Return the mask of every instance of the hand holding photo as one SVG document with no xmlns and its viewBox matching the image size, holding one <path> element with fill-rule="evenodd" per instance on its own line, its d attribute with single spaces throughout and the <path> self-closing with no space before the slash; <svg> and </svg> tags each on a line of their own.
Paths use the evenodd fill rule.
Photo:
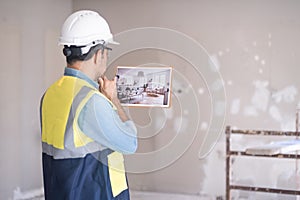
<svg viewBox="0 0 300 200">
<path fill-rule="evenodd" d="M 171 84 L 171 79 L 172 67 L 139 67 L 121 66 L 117 66 L 117 87 L 118 97 L 122 105 L 127 106 L 132 106 L 155 107 L 169 107 L 170 103 L 171 91 L 170 92 Z"/>
</svg>

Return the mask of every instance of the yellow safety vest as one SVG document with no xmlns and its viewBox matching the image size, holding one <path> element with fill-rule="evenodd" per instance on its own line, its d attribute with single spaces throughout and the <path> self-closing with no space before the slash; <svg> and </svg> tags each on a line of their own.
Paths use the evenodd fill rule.
<svg viewBox="0 0 300 200">
<path fill-rule="evenodd" d="M 90 153 L 100 151 L 106 148 L 96 142 L 83 133 L 78 124 L 78 118 L 81 111 L 90 98 L 94 95 L 100 95 L 112 104 L 112 109 L 116 109 L 112 102 L 103 95 L 94 87 L 87 82 L 79 78 L 71 76 L 63 76 L 63 77 L 50 86 L 44 95 L 42 100 L 41 109 L 42 141 L 43 152 L 51 156 L 55 159 L 81 158 Z M 124 167 L 124 163 L 123 154 L 116 152 L 112 152 L 108 157 L 109 173 L 113 196 L 116 196 L 126 189 L 127 189 L 127 185 Z"/>
</svg>

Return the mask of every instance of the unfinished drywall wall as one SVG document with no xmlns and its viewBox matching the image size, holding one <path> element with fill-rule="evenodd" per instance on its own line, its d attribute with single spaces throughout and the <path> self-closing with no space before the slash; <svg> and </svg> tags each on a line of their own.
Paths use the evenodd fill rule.
<svg viewBox="0 0 300 200">
<path fill-rule="evenodd" d="M 57 42 L 57 38 L 61 25 L 66 17 L 71 11 L 71 1 L 61 1 L 57 0 L 45 1 L 30 0 L 26 1 L 8 0 L 0 1 L 0 31 L 1 53 L 0 57 L 1 61 L 1 74 L 0 78 L 1 96 L 1 117 L 0 121 L 1 133 L 0 147 L 1 151 L 0 174 L 1 178 L 0 185 L 0 199 L 11 199 L 13 196 L 13 190 L 19 187 L 22 191 L 30 189 L 42 188 L 40 132 L 39 121 L 39 100 L 49 82 L 55 80 L 58 72 L 62 72 L 64 62 L 60 62 L 61 60 L 60 52 L 56 52 Z"/>
<path fill-rule="evenodd" d="M 224 81 L 217 80 L 210 85 L 211 91 L 205 83 L 205 77 L 198 77 L 188 61 L 177 55 L 166 51 L 159 51 L 148 49 L 125 54 L 110 65 L 150 65 L 154 63 L 175 66 L 177 79 L 173 84 L 173 106 L 167 110 L 153 109 L 129 110 L 140 131 L 145 137 L 140 139 L 139 152 L 151 152 L 166 146 L 172 139 L 188 130 L 195 118 L 199 119 L 198 132 L 192 143 L 178 160 L 164 168 L 154 172 L 139 174 L 129 174 L 131 189 L 165 191 L 188 193 L 209 193 L 216 196 L 224 193 L 224 145 L 221 138 L 214 151 L 205 159 L 199 159 L 199 149 L 210 125 L 210 119 L 213 111 L 217 115 L 222 114 L 225 102 L 219 102 L 211 106 L 210 92 L 218 91 L 222 90 L 222 82 L 226 89 L 226 102 L 227 112 L 226 123 L 241 128 L 294 129 L 295 109 L 299 99 L 299 87 L 298 68 L 300 64 L 299 57 L 300 6 L 298 0 L 237 1 L 197 0 L 183 1 L 176 0 L 158 1 L 119 0 L 109 1 L 86 0 L 82 1 L 74 0 L 60 1 L 56 0 L 46 1 L 31 0 L 24 2 L 14 0 L 0 1 L 0 18 L 2 54 L 1 89 L 2 94 L 1 105 L 1 127 L 2 131 L 0 172 L 1 178 L 0 190 L 1 199 L 7 199 L 12 196 L 13 189 L 19 186 L 23 190 L 42 187 L 40 147 L 38 109 L 39 99 L 46 87 L 59 76 L 63 69 L 63 59 L 57 50 L 56 41 L 62 23 L 72 10 L 72 2 L 74 10 L 86 8 L 99 11 L 110 23 L 113 33 L 119 33 L 133 28 L 155 26 L 172 29 L 185 34 L 194 39 L 204 47 L 211 59 L 206 67 L 212 71 L 220 71 Z M 189 98 L 199 99 L 198 112 L 182 107 L 190 104 Z M 153 158 L 153 163 L 165 161 L 163 157 Z"/>
<path fill-rule="evenodd" d="M 134 28 L 147 27 L 160 27 L 172 29 L 188 35 L 204 46 L 211 58 L 212 65 L 198 67 L 206 67 L 221 73 L 223 81 L 217 80 L 212 84 L 210 92 L 205 84 L 205 77 L 200 78 L 199 84 L 192 84 L 191 88 L 183 81 L 174 84 L 174 89 L 181 92 L 172 95 L 176 96 L 185 95 L 190 88 L 200 98 L 199 105 L 201 115 L 198 134 L 193 143 L 178 161 L 167 167 L 152 173 L 130 175 L 130 183 L 133 189 L 167 191 L 187 193 L 201 193 L 210 192 L 214 196 L 224 194 L 225 179 L 224 160 L 224 144 L 221 138 L 214 152 L 205 159 L 198 160 L 198 154 L 203 136 L 210 126 L 210 118 L 214 111 L 216 115 L 222 114 L 224 107 L 224 102 L 218 102 L 211 110 L 209 93 L 221 90 L 223 85 L 226 90 L 226 123 L 240 128 L 285 129 L 294 129 L 295 112 L 296 106 L 299 101 L 299 86 L 298 69 L 300 65 L 299 54 L 300 41 L 299 37 L 300 25 L 299 17 L 300 2 L 296 0 L 238 1 L 197 0 L 183 1 L 177 0 L 157 1 L 140 1 L 136 0 L 120 1 L 104 1 L 88 0 L 84 1 L 74 0 L 74 10 L 83 9 L 91 9 L 99 11 L 109 22 L 114 33 L 120 33 Z M 189 110 L 183 110 L 181 116 L 175 102 L 175 106 L 165 110 L 165 115 L 161 115 L 161 112 L 153 113 L 131 111 L 136 118 L 137 122 L 144 121 L 150 124 L 149 115 L 154 119 L 167 121 L 161 133 L 148 140 L 145 150 L 140 146 L 140 151 L 153 151 L 165 145 L 173 138 L 176 121 L 187 127 L 193 122 Z M 122 56 L 111 65 L 142 65 L 146 63 L 173 64 L 178 73 L 189 79 L 191 83 L 196 83 L 198 76 L 194 76 L 190 63 L 178 56 L 168 52 L 138 50 Z M 180 103 L 188 104 L 190 100 L 187 99 Z M 152 162 L 160 162 L 159 157 Z M 180 116 L 179 120 L 176 116 Z"/>
<path fill-rule="evenodd" d="M 1 99 L 1 111 L 0 118 L 2 137 L 0 148 L 0 156 L 2 160 L 0 166 L 0 170 L 2 173 L 2 179 L 0 183 L 0 194 L 4 194 L 8 191 L 13 191 L 15 183 L 20 182 L 20 171 L 19 166 L 21 165 L 20 144 L 20 135 L 20 127 L 15 125 L 20 123 L 20 118 L 19 114 L 20 108 L 19 100 L 21 96 L 19 92 L 21 87 L 20 80 L 20 60 L 13 58 L 16 52 L 20 53 L 20 31 L 18 27 L 11 26 L 0 23 L 1 30 L 0 39 L 0 43 L 3 44 L 7 43 L 10 44 L 1 54 L 0 58 L 2 61 L 2 68 L 0 78 L 0 82 L 1 92 L 4 94 Z M 13 83 L 14 89 L 7 87 Z M 13 171 L 15 175 L 11 175 Z"/>
</svg>

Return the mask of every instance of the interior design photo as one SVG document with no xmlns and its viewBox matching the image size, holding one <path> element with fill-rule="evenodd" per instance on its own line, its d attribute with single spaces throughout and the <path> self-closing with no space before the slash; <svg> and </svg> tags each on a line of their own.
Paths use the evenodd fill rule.
<svg viewBox="0 0 300 200">
<path fill-rule="evenodd" d="M 118 66 L 117 69 L 117 78 L 118 76 L 117 85 L 117 89 L 118 97 L 122 104 L 126 106 L 147 106 L 166 107 L 170 106 L 171 83 L 171 79 L 172 67 L 134 67 Z"/>
</svg>

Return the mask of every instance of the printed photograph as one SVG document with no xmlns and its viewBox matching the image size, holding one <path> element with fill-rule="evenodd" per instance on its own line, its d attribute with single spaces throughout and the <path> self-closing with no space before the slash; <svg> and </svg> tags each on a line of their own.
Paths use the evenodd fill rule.
<svg viewBox="0 0 300 200">
<path fill-rule="evenodd" d="M 117 86 L 118 97 L 122 105 L 127 106 L 166 107 L 170 107 L 170 102 L 171 92 L 170 90 L 171 86 L 171 81 L 172 67 L 138 67 L 122 66 L 118 66 L 117 69 L 117 73 L 116 73 L 118 77 Z"/>
</svg>

